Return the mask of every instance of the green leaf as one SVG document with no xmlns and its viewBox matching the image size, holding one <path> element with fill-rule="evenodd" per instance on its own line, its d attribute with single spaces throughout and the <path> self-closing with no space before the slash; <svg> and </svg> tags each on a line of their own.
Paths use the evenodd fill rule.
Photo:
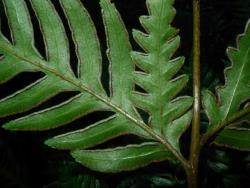
<svg viewBox="0 0 250 188">
<path fill-rule="evenodd" d="M 111 117 L 96 123 L 83 129 L 57 136 L 46 141 L 45 143 L 51 147 L 59 149 L 84 149 L 89 148 L 113 138 L 116 137 L 123 135 L 129 134 L 133 134 L 138 135 L 142 137 L 149 138 L 148 134 L 144 132 L 140 129 L 138 129 L 135 127 L 123 117 L 111 116 Z"/>
<path fill-rule="evenodd" d="M 58 127 L 64 125 L 73 121 L 78 118 L 97 110 L 104 110 L 106 107 L 101 103 L 91 96 L 87 94 L 80 94 L 60 104 L 46 109 L 38 112 L 35 112 L 26 116 L 11 121 L 7 123 L 2 127 L 6 128 L 4 129 L 25 131 L 30 130 L 36 131 L 39 130 L 46 130 Z"/>
<path fill-rule="evenodd" d="M 249 72 L 250 68 L 250 19 L 247 23 L 244 33 L 238 36 L 237 41 L 237 48 L 228 47 L 227 52 L 228 56 L 233 65 L 225 69 L 225 85 L 221 86 L 216 89 L 216 93 L 217 99 L 209 90 L 203 91 L 203 105 L 209 119 L 210 125 L 207 131 L 209 132 L 218 127 L 225 121 L 229 119 L 243 108 L 249 108 L 249 104 L 242 107 L 244 103 L 250 99 L 250 76 Z M 243 142 L 247 140 L 248 131 L 244 132 L 245 131 L 232 130 L 230 126 L 228 126 L 217 136 L 215 143 L 219 143 L 220 145 L 224 145 L 230 147 L 244 150 L 248 150 L 247 143 Z M 235 121 L 231 122 L 231 124 L 239 124 L 243 121 L 249 121 L 249 114 L 239 118 Z M 242 135 L 242 138 L 238 138 L 236 137 Z"/>
<path fill-rule="evenodd" d="M 41 57 L 34 44 L 34 33 L 29 11 L 26 7 L 26 0 L 4 0 L 4 6 L 9 22 L 12 38 L 11 42 L 2 34 L 0 34 L 0 83 L 6 82 L 19 73 L 29 71 L 45 73 L 44 77 L 8 96 L 0 101 L 0 117 L 25 112 L 27 113 L 4 124 L 3 128 L 11 130 L 26 131 L 38 131 L 56 128 L 66 124 L 95 111 L 109 111 L 115 114 L 102 120 L 98 119 L 91 125 L 87 125 L 82 129 L 60 135 L 47 140 L 46 144 L 54 148 L 71 150 L 75 159 L 90 168 L 101 171 L 113 172 L 133 169 L 150 164 L 155 161 L 160 161 L 173 158 L 171 152 L 180 158 L 179 139 L 189 125 L 191 118 L 190 108 L 192 104 L 191 97 L 176 97 L 189 80 L 185 75 L 173 78 L 184 64 L 184 58 L 171 59 L 180 42 L 176 29 L 171 28 L 170 24 L 174 16 L 174 11 L 172 7 L 173 2 L 165 0 L 148 0 L 147 3 L 150 14 L 149 21 L 142 16 L 141 20 L 149 32 L 149 38 L 142 33 L 134 31 L 134 37 L 144 45 L 148 53 L 145 57 L 134 51 L 131 58 L 131 47 L 126 29 L 120 15 L 113 4 L 108 0 L 100 0 L 107 44 L 107 55 L 109 60 L 110 96 L 106 94 L 100 81 L 102 61 L 101 52 L 96 30 L 89 14 L 80 1 L 59 0 L 63 12 L 71 33 L 77 57 L 77 76 L 72 72 L 70 61 L 70 51 L 67 37 L 63 23 L 60 16 L 51 1 L 30 0 L 31 8 L 34 12 L 39 24 L 46 50 L 46 57 Z M 92 147 L 124 134 L 132 134 L 137 136 L 144 144 L 100 150 L 79 150 Z M 45 102 L 50 98 L 65 91 L 74 91 L 78 94 L 58 104 L 39 111 L 27 112 L 31 109 Z M 147 126 L 136 111 L 134 103 L 142 101 L 142 107 L 145 111 L 148 107 L 152 119 Z M 148 99 L 137 94 L 137 100 L 131 100 L 135 82 L 148 89 Z M 150 70 L 148 75 L 135 71 L 134 58 L 146 71 Z M 158 8 L 163 8 L 159 15 Z"/>
<path fill-rule="evenodd" d="M 221 133 L 219 133 L 214 142 L 214 143 L 218 145 L 232 148 L 240 150 L 249 151 L 250 151 L 250 130 L 248 129 L 226 128 L 228 129 L 224 129 Z"/>
<path fill-rule="evenodd" d="M 124 147 L 120 147 L 112 149 L 98 150 L 76 150 L 71 153 L 75 160 L 84 165 L 92 169 L 103 172 L 113 172 L 111 173 L 130 170 L 138 168 L 149 164 L 153 162 L 165 160 L 168 158 L 172 158 L 172 155 L 161 145 L 154 143 L 144 143 L 139 145 L 129 145 Z"/>
<path fill-rule="evenodd" d="M 42 102 L 45 101 L 59 93 L 65 91 L 69 90 L 68 91 L 73 89 L 72 86 L 67 83 L 64 82 L 56 77 L 48 78 L 49 77 L 44 77 L 28 86 L 5 98 L 0 100 L 0 117 L 3 117 L 11 114 L 23 112 L 28 110 L 38 105 Z"/>
<path fill-rule="evenodd" d="M 34 34 L 33 29 L 28 11 L 28 10 L 24 1 L 13 0 L 9 1 L 7 0 L 3 0 L 4 5 L 6 9 L 6 13 L 8 17 L 9 25 L 10 26 L 12 43 L 18 47 L 25 49 L 26 56 L 29 53 L 38 55 L 37 52 L 33 46 L 34 46 Z M 3 35 L 0 36 L 3 37 Z"/>
<path fill-rule="evenodd" d="M 1 57 L 0 58 L 0 67 L 1 65 L 0 74 L 0 84 L 1 84 L 11 79 L 17 75 L 22 72 L 33 72 L 37 71 L 36 68 L 31 65 L 27 64 L 25 64 L 25 62 L 18 60 L 14 57 L 8 56 L 9 57 L 3 56 Z M 15 62 L 19 62 L 15 64 L 12 63 Z M 1 53 L 1 48 L 0 50 L 0 55 Z"/>
<path fill-rule="evenodd" d="M 138 52 L 132 52 L 132 57 L 138 66 L 142 68 L 145 72 L 135 71 L 134 76 L 135 83 L 147 91 L 147 93 L 135 92 L 133 94 L 132 99 L 136 106 L 146 111 L 150 114 L 149 123 L 156 133 L 163 135 L 172 145 L 175 149 L 179 150 L 178 140 L 183 133 L 187 128 L 189 126 L 192 114 L 188 112 L 192 105 L 193 101 L 191 97 L 180 97 L 176 98 L 176 96 L 188 82 L 188 77 L 184 75 L 174 78 L 174 76 L 181 68 L 184 62 L 184 57 L 171 59 L 176 50 L 179 46 L 180 42 L 179 36 L 176 36 L 177 32 L 170 24 L 174 18 L 175 12 L 172 6 L 173 2 L 174 1 L 162 0 L 147 1 L 147 5 L 149 12 L 149 16 L 142 16 L 140 19 L 142 25 L 147 32 L 147 34 L 137 30 L 133 30 L 133 35 L 138 44 L 146 51 L 146 55 Z"/>
<path fill-rule="evenodd" d="M 62 6 L 66 15 L 68 23 L 69 23 L 72 34 L 73 39 L 76 47 L 76 52 L 78 59 L 78 75 L 83 81 L 87 85 L 97 91 L 104 92 L 100 81 L 101 67 L 102 56 L 101 55 L 100 46 L 96 31 L 93 23 L 87 11 L 80 2 L 79 0 L 74 1 L 60 0 Z M 99 75 L 95 74 L 99 72 Z"/>
<path fill-rule="evenodd" d="M 25 88 L 1 100 L 0 103 L 1 110 L 0 111 L 1 116 L 4 116 L 29 110 L 47 100 L 51 97 L 63 91 L 73 91 L 80 90 L 74 86 L 79 84 L 77 83 L 72 84 L 73 76 L 69 63 L 69 50 L 65 32 L 61 21 L 53 6 L 50 1 L 43 2 L 35 0 L 31 2 L 33 8 L 37 15 L 45 42 L 47 57 L 46 61 L 38 54 L 33 54 L 27 57 L 26 54 L 30 54 L 31 49 L 27 47 L 27 41 L 33 41 L 33 30 L 27 9 L 25 3 L 22 1 L 11 0 L 6 2 L 6 9 L 10 15 L 8 18 L 13 28 L 11 28 L 14 37 L 19 39 L 14 45 L 11 45 L 4 36 L 1 44 L 1 50 L 5 56 L 1 63 L 6 63 L 5 60 L 12 59 L 10 63 L 15 65 L 18 69 L 21 65 L 19 61 L 26 63 L 23 69 L 18 70 L 18 72 L 27 71 L 26 65 L 34 66 L 39 71 L 43 71 L 47 76 Z M 4 128 L 14 130 L 41 130 L 54 128 L 68 123 L 82 116 L 97 110 L 106 110 L 108 107 L 101 104 L 93 97 L 87 94 L 83 94 L 72 98 L 60 104 L 44 110 L 20 118 L 12 121 L 4 125 Z M 91 75 L 96 75 L 100 74 L 100 69 L 96 68 L 91 68 L 99 64 L 101 59 L 96 56 L 99 53 L 99 43 L 93 40 L 93 48 L 86 52 L 86 44 L 78 47 L 79 56 L 79 61 L 84 59 L 88 61 L 84 65 L 84 70 L 79 66 L 79 72 L 85 76 L 90 78 L 85 80 L 91 80 L 92 84 L 100 92 L 102 92 L 98 76 L 94 80 L 85 68 L 91 69 Z M 75 29 L 83 22 L 77 23 L 72 21 L 72 14 L 69 13 L 67 21 L 72 22 L 72 30 L 78 33 L 75 40 L 78 46 L 80 42 L 80 37 L 94 37 L 95 33 L 92 22 L 89 20 L 89 24 L 85 26 L 90 36 L 83 36 L 79 34 L 79 30 Z M 78 2 L 73 2 L 69 5 L 74 6 L 76 14 L 82 12 L 81 16 L 87 20 L 89 19 L 88 14 L 84 10 L 80 5 L 77 9 Z M 14 70 L 12 76 L 5 79 L 5 72 L 0 72 L 3 79 L 7 80 L 17 74 Z M 2 70 L 10 70 L 13 66 L 9 67 L 5 64 L 7 68 Z M 82 50 L 87 54 L 83 58 Z M 24 23 L 23 27 L 19 29 L 21 23 Z M 96 55 L 90 58 L 89 54 Z M 31 42 L 32 52 L 34 47 Z M 17 13 L 17 9 L 23 12 Z M 23 14 L 20 18 L 16 16 Z M 65 75 L 70 76 L 65 79 Z M 18 47 L 19 42 L 21 47 Z M 20 6 L 20 10 L 19 8 L 15 6 Z M 79 62 L 79 65 L 83 64 Z"/>
<path fill-rule="evenodd" d="M 110 83 L 110 91 L 113 102 L 124 108 L 127 112 L 134 113 L 134 111 L 130 101 L 130 94 L 133 87 L 133 79 L 132 74 L 127 74 L 132 72 L 134 69 L 134 65 L 130 56 L 131 46 L 128 39 L 128 34 L 120 16 L 112 3 L 108 0 L 101 0 L 100 3 L 102 10 L 103 20 L 105 27 L 106 32 L 106 36 L 108 40 L 107 45 L 108 49 L 107 50 L 107 55 L 110 62 L 110 68 L 109 66 L 111 80 Z"/>
<path fill-rule="evenodd" d="M 11 36 L 13 44 L 14 44 L 18 47 L 25 48 L 26 50 L 26 54 L 34 54 L 38 55 L 37 51 L 33 48 L 34 44 L 33 28 L 32 27 L 30 17 L 28 13 L 27 8 L 24 2 L 22 1 L 14 0 L 16 1 L 10 1 L 4 0 L 3 2 L 6 8 L 6 13 L 8 16 L 8 20 L 11 32 Z M 19 60 L 14 57 L 12 57 L 3 55 L 3 56 L 0 61 L 0 67 L 1 65 L 0 74 L 0 83 L 6 82 L 21 72 L 26 71 L 37 71 L 35 67 L 31 65 L 25 63 Z M 3 36 L 1 32 L 0 33 L 0 40 L 10 44 L 10 42 Z M 14 64 L 13 65 L 13 61 L 19 61 L 18 63 Z M 1 53 L 1 48 L 0 50 L 0 55 Z"/>
<path fill-rule="evenodd" d="M 49 1 L 31 0 L 31 3 L 34 10 L 37 16 L 44 39 L 46 50 L 46 55 L 47 60 L 51 62 L 52 66 L 53 66 L 63 74 L 70 75 L 68 76 L 73 76 L 73 73 L 70 66 L 69 62 L 70 58 L 69 49 L 68 43 L 64 28 L 59 16 L 56 12 L 51 2 Z"/>
<path fill-rule="evenodd" d="M 203 91 L 203 102 L 204 108 L 208 116 L 210 121 L 210 125 L 209 130 L 215 126 L 219 124 L 218 123 L 223 121 L 227 118 L 231 117 L 232 115 L 240 110 L 240 106 L 246 101 L 250 99 L 250 84 L 249 86 L 250 76 L 249 72 L 250 68 L 250 21 L 248 21 L 244 34 L 238 36 L 237 41 L 237 48 L 233 48 L 231 47 L 227 49 L 227 53 L 230 60 L 231 60 L 232 64 L 231 66 L 225 69 L 225 78 L 226 82 L 224 86 L 218 87 L 216 91 L 217 99 L 210 91 Z"/>
</svg>

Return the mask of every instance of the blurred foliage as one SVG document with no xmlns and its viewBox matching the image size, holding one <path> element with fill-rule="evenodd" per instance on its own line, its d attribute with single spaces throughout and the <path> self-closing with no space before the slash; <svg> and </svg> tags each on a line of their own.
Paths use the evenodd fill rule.
<svg viewBox="0 0 250 188">
<path fill-rule="evenodd" d="M 127 172 L 116 174 L 101 174 L 89 170 L 77 164 L 63 152 L 58 152 L 44 146 L 41 140 L 54 132 L 46 133 L 29 133 L 25 134 L 5 131 L 0 128 L 0 188 L 26 188 L 33 187 L 54 188 L 58 187 L 67 188 L 143 188 L 178 187 L 185 187 L 185 176 L 179 164 L 167 164 L 169 163 L 151 165 L 147 168 L 138 170 L 134 172 Z M 215 85 L 223 83 L 223 68 L 228 65 L 228 61 L 225 55 L 225 50 L 228 45 L 234 45 L 236 35 L 242 32 L 246 21 L 250 16 L 250 0 L 201 0 L 201 9 L 202 13 L 201 17 L 202 67 L 202 87 L 212 89 L 213 91 Z M 246 186 L 250 176 L 250 153 L 220 148 L 214 146 L 210 146 L 203 150 L 200 162 L 200 175 L 201 187 L 208 188 L 229 188 L 242 187 Z M 192 55 L 192 11 L 191 0 L 176 0 L 175 6 L 177 10 L 177 14 L 174 22 L 174 26 L 180 29 L 180 34 L 182 38 L 182 43 L 177 55 L 184 55 L 186 58 L 186 63 L 183 70 L 191 76 L 192 72 L 191 65 Z M 146 13 L 145 0 L 114 0 L 115 3 L 122 16 L 129 31 L 133 28 L 139 28 L 138 16 Z M 98 30 L 98 35 L 104 40 L 102 24 L 100 14 L 96 10 L 98 4 L 98 0 L 85 0 L 84 3 L 92 15 Z M 202 115 L 202 131 L 209 125 L 205 115 Z M 189 141 L 184 134 L 183 139 L 183 150 L 187 150 L 186 146 Z M 192 87 L 191 82 L 184 92 L 191 93 Z M 131 38 L 131 42 L 135 50 L 139 48 Z M 105 50 L 105 45 L 101 44 L 104 52 Z M 103 81 L 107 80 L 104 74 Z M 107 69 L 107 64 L 103 67 Z M 26 137 L 30 137 L 28 142 Z M 1 121 L 6 121 L 9 119 L 5 119 Z M 79 120 L 77 124 L 81 124 Z"/>
</svg>

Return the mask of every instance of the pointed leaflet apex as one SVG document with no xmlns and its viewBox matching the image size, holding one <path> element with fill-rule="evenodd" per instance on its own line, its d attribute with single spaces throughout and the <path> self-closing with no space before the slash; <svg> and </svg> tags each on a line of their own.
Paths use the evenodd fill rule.
<svg viewBox="0 0 250 188">
<path fill-rule="evenodd" d="M 192 105 L 192 98 L 186 97 L 178 100 L 174 102 L 174 97 L 181 91 L 188 81 L 188 77 L 184 75 L 177 78 L 172 78 L 180 69 L 183 64 L 184 60 L 183 58 L 179 58 L 172 60 L 171 59 L 176 50 L 179 46 L 180 42 L 180 37 L 176 36 L 177 32 L 170 24 L 174 18 L 175 12 L 172 6 L 173 1 L 165 0 L 148 0 L 147 3 L 149 12 L 149 16 L 142 16 L 140 20 L 147 33 L 146 34 L 136 30 L 133 31 L 133 35 L 135 39 L 146 52 L 148 54 L 141 54 L 137 52 L 132 52 L 132 57 L 136 64 L 146 72 L 145 74 L 140 73 L 135 75 L 135 83 L 146 90 L 149 94 L 143 94 L 136 92 L 133 94 L 132 99 L 137 106 L 150 114 L 150 124 L 157 133 L 165 136 L 175 149 L 178 150 L 178 139 L 183 132 L 189 125 L 191 117 L 191 113 L 186 113 Z M 174 130 L 167 128 L 172 125 L 179 117 L 182 121 L 175 126 L 176 134 L 178 138 L 174 138 L 169 135 Z M 186 118 L 181 119 L 182 116 Z"/>
</svg>

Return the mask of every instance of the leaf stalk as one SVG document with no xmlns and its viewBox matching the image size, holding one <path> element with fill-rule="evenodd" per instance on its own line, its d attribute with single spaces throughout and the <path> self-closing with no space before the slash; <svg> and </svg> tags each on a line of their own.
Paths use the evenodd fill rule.
<svg viewBox="0 0 250 188">
<path fill-rule="evenodd" d="M 191 141 L 189 159 L 191 168 L 187 171 L 185 172 L 187 173 L 188 185 L 189 188 L 194 188 L 198 187 L 198 164 L 200 152 L 200 113 L 201 105 L 200 72 L 200 0 L 194 0 L 192 1 L 193 7 L 193 93 L 194 97 L 193 116 L 191 135 Z"/>
</svg>

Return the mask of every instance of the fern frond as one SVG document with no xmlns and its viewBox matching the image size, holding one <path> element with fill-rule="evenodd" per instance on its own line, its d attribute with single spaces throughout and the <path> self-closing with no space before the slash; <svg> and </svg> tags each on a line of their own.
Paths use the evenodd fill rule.
<svg viewBox="0 0 250 188">
<path fill-rule="evenodd" d="M 138 66 L 141 67 L 144 72 L 135 71 L 134 78 L 136 84 L 145 89 L 147 93 L 134 92 L 132 99 L 136 105 L 138 107 L 150 113 L 149 124 L 156 132 L 164 137 L 177 149 L 179 149 L 178 143 L 178 139 L 186 129 L 190 123 L 192 114 L 189 111 L 192 104 L 192 97 L 180 97 L 176 98 L 177 94 L 181 91 L 188 81 L 188 77 L 184 75 L 174 78 L 174 76 L 181 68 L 184 62 L 184 58 L 182 57 L 174 59 L 171 59 L 176 50 L 179 46 L 180 42 L 179 36 L 176 36 L 178 31 L 170 25 L 175 15 L 175 11 L 172 7 L 173 1 L 165 0 L 157 0 L 153 1 L 147 1 L 149 16 L 142 16 L 140 19 L 142 25 L 147 33 L 136 30 L 133 31 L 133 36 L 140 46 L 144 49 L 146 53 L 142 54 L 138 52 L 132 52 L 133 59 Z"/>
<path fill-rule="evenodd" d="M 26 5 L 24 1 L 10 0 L 12 1 L 4 1 L 6 10 L 10 24 L 13 28 L 11 28 L 13 41 L 8 41 L 1 33 L 1 53 L 4 55 L 0 62 L 2 67 L 8 67 L 7 59 L 13 59 L 10 63 L 22 68 L 12 74 L 14 75 L 26 71 L 26 65 L 33 67 L 35 71 L 41 71 L 45 73 L 45 77 L 8 97 L 2 99 L 0 104 L 2 117 L 8 115 L 26 111 L 47 100 L 51 97 L 64 91 L 81 91 L 82 93 L 58 105 L 45 110 L 28 115 L 10 122 L 4 125 L 5 128 L 17 130 L 40 130 L 54 128 L 72 121 L 77 118 L 97 110 L 114 110 L 114 106 L 119 106 L 124 107 L 124 115 L 128 111 L 125 107 L 129 105 L 128 98 L 129 92 L 124 93 L 119 91 L 120 85 L 117 84 L 121 81 L 128 88 L 132 89 L 132 81 L 128 81 L 126 77 L 111 76 L 114 82 L 119 82 L 113 87 L 121 93 L 117 95 L 117 101 L 108 98 L 100 83 L 101 65 L 101 58 L 99 44 L 93 24 L 86 10 L 79 1 L 60 1 L 72 31 L 72 37 L 77 48 L 76 52 L 78 57 L 78 79 L 74 76 L 69 63 L 69 55 L 68 44 L 63 26 L 61 21 L 51 2 L 47 1 L 42 2 L 36 0 L 30 1 L 39 21 L 46 47 L 46 60 L 41 56 L 34 47 L 33 29 Z M 117 59 L 111 62 L 114 68 L 116 63 L 116 69 L 126 71 L 126 67 L 133 67 L 129 52 L 130 50 L 128 42 L 127 35 L 120 18 L 113 5 L 107 1 L 103 1 L 102 4 L 108 10 L 102 10 L 106 12 L 114 11 L 106 20 L 113 21 L 115 17 L 117 18 L 115 24 L 106 26 L 114 30 L 106 32 L 109 37 L 109 43 L 113 42 L 115 46 L 110 47 L 110 53 Z M 123 33 L 123 40 L 117 41 L 118 35 L 115 31 L 118 27 Z M 117 58 L 121 56 L 125 57 L 129 60 L 121 64 Z M 6 81 L 13 77 L 3 73 L 2 80 Z M 118 51 L 114 49 L 118 46 L 122 47 L 125 51 Z M 21 16 L 15 13 L 19 12 L 24 15 Z M 86 30 L 86 32 L 81 32 L 81 29 Z M 89 49 L 89 44 L 93 45 Z M 127 72 L 132 72 L 129 68 Z M 118 97 L 122 93 L 123 97 Z M 122 36 L 120 32 L 118 37 Z M 124 100 L 120 103 L 118 100 Z"/>
<path fill-rule="evenodd" d="M 214 129 L 220 125 L 223 121 L 225 121 L 244 108 L 249 108 L 249 106 L 242 107 L 242 105 L 250 99 L 250 76 L 249 72 L 250 68 L 250 21 L 248 21 L 245 30 L 243 34 L 238 36 L 237 41 L 237 47 L 233 48 L 231 47 L 227 49 L 227 53 L 232 65 L 225 69 L 225 85 L 221 86 L 216 89 L 216 94 L 217 98 L 209 91 L 203 91 L 203 102 L 204 108 L 208 116 L 210 121 L 210 125 L 208 129 L 208 132 Z M 234 132 L 236 137 L 238 137 L 239 133 L 237 129 L 232 129 L 226 126 L 226 129 L 221 132 L 218 139 L 222 142 L 222 137 L 232 137 L 232 141 Z M 244 121 L 249 122 L 250 115 L 241 118 L 241 121 L 237 120 L 238 125 Z M 228 139 L 225 139 L 225 146 Z M 237 122 L 231 122 L 231 124 L 235 124 Z"/>
<path fill-rule="evenodd" d="M 113 172 L 132 169 L 147 165 L 155 161 L 159 161 L 171 158 L 185 161 L 179 150 L 179 138 L 187 128 L 191 118 L 190 108 L 192 104 L 192 97 L 176 97 L 188 81 L 187 76 L 183 75 L 176 78 L 172 78 L 179 70 L 184 62 L 183 58 L 170 59 L 179 45 L 180 39 L 176 37 L 177 31 L 170 26 L 174 13 L 172 7 L 173 1 L 165 0 L 147 0 L 150 17 L 142 17 L 141 21 L 149 32 L 148 36 L 134 30 L 134 37 L 140 41 L 148 54 L 144 57 L 135 51 L 132 56 L 148 73 L 140 73 L 135 71 L 135 66 L 131 57 L 131 47 L 126 29 L 122 20 L 114 5 L 108 0 L 100 0 L 100 5 L 107 38 L 107 54 L 110 65 L 110 96 L 107 95 L 100 81 L 102 60 L 99 43 L 94 25 L 87 11 L 79 0 L 72 1 L 60 0 L 60 5 L 63 10 L 71 32 L 77 58 L 77 76 L 73 73 L 70 63 L 70 56 L 69 47 L 63 24 L 51 0 L 30 0 L 31 6 L 36 15 L 44 41 L 46 53 L 46 57 L 42 57 L 34 45 L 34 31 L 26 4 L 24 0 L 3 0 L 12 35 L 12 41 L 8 41 L 4 35 L 0 33 L 0 54 L 4 54 L 0 60 L 0 82 L 8 81 L 18 73 L 30 71 L 45 73 L 44 77 L 9 96 L 0 100 L 0 117 L 25 112 L 43 103 L 53 96 L 68 91 L 77 91 L 78 94 L 58 104 L 40 111 L 33 112 L 4 124 L 3 128 L 11 130 L 46 130 L 56 128 L 69 123 L 94 111 L 112 111 L 113 115 L 105 119 L 98 121 L 80 130 L 56 136 L 44 142 L 53 148 L 70 150 L 73 157 L 79 162 L 95 170 Z M 87 149 L 124 134 L 135 134 L 144 143 L 109 149 L 95 150 L 87 150 Z M 134 95 L 135 104 L 142 103 L 141 108 L 150 112 L 151 117 L 150 126 L 145 123 L 137 112 L 132 99 Z M 134 80 L 148 91 L 147 97 L 133 93 Z M 163 10 L 158 13 L 159 7 Z M 104 160 L 99 160 L 100 156 Z"/>
</svg>

